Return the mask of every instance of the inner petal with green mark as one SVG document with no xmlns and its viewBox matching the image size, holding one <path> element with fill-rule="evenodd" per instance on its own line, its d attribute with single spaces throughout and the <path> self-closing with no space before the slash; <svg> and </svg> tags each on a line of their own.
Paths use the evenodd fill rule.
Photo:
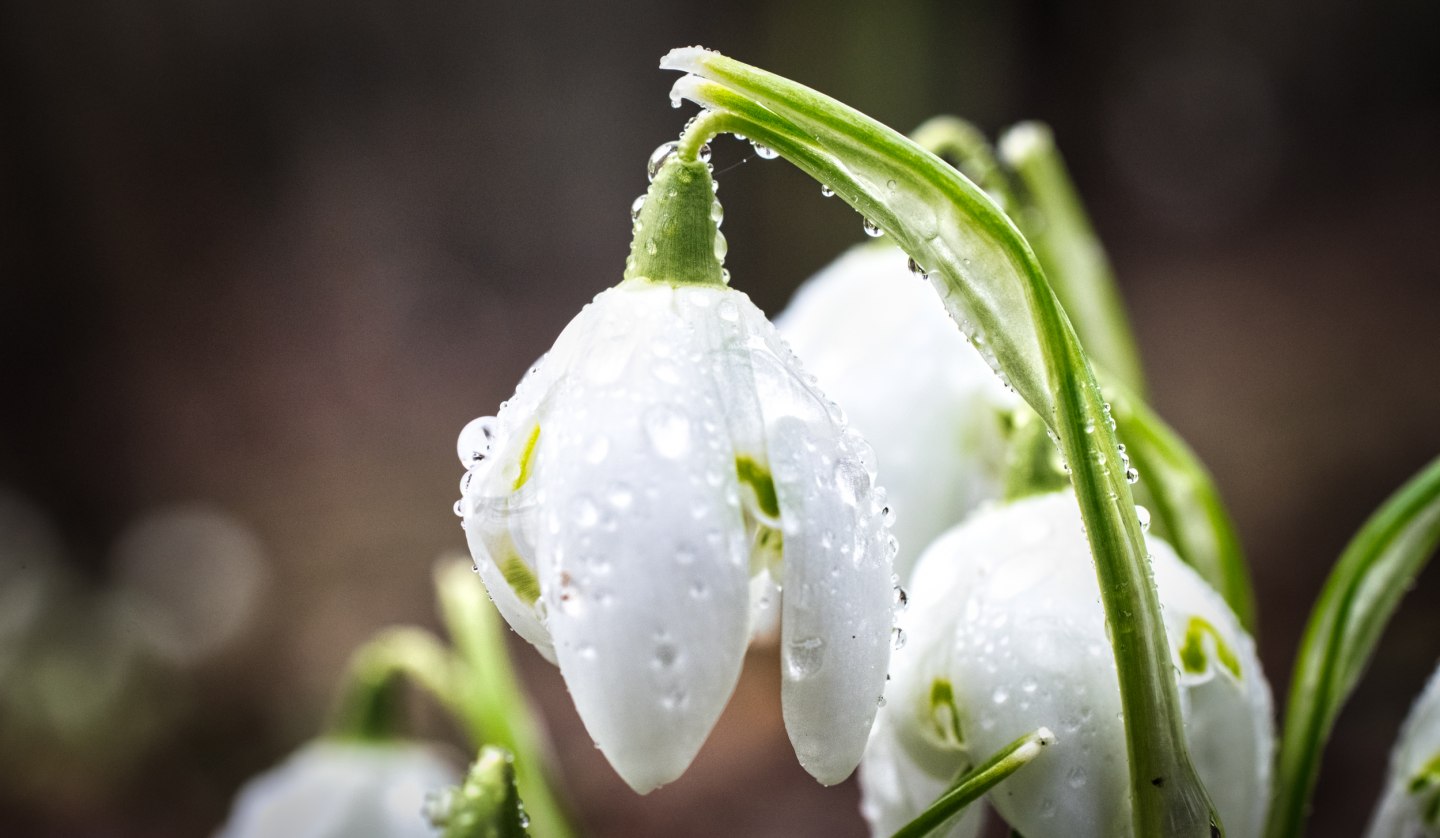
<svg viewBox="0 0 1440 838">
<path fill-rule="evenodd" d="M 951 682 L 944 678 L 937 678 L 932 681 L 930 696 L 930 716 L 934 730 L 941 740 L 957 749 L 963 749 L 965 740 L 960 719 L 960 714 Z"/>
<path fill-rule="evenodd" d="M 1202 617 L 1193 616 L 1187 625 L 1184 642 L 1179 651 L 1181 663 L 1186 672 L 1192 674 L 1203 674 L 1209 666 L 1209 659 L 1204 638 L 1209 637 L 1220 665 L 1238 681 L 1243 679 L 1239 658 L 1215 627 Z"/>
<path fill-rule="evenodd" d="M 737 455 L 736 460 L 736 473 L 740 484 L 747 531 L 752 532 L 751 575 L 767 569 L 778 579 L 783 555 L 783 535 L 780 529 L 780 513 L 777 496 L 772 476 L 767 467 L 749 455 Z"/>
</svg>

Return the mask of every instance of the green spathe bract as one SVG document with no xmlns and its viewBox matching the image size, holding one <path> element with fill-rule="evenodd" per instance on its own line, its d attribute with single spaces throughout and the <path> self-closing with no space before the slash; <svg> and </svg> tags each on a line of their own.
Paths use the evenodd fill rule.
<svg viewBox="0 0 1440 838">
<path fill-rule="evenodd" d="M 1122 469 L 1114 430 L 1089 364 L 1030 247 L 1003 211 L 983 192 L 938 159 L 894 131 L 811 89 L 708 51 L 696 48 L 673 51 L 661 66 L 688 73 L 673 90 L 714 112 L 690 133 L 729 131 L 742 134 L 775 150 L 845 199 L 925 267 L 948 309 L 994 366 L 1055 432 L 1069 465 L 1091 546 L 1118 667 L 1132 781 L 1133 828 L 1137 835 L 1211 836 L 1219 825 L 1188 756 L 1164 631 L 1131 494 Z"/>
</svg>

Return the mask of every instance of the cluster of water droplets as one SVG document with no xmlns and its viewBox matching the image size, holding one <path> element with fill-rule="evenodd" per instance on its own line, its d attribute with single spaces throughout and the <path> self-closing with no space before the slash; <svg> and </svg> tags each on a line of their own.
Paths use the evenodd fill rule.
<svg viewBox="0 0 1440 838">
<path fill-rule="evenodd" d="M 459 483 L 461 498 L 454 503 L 453 512 L 463 520 L 465 513 L 465 499 L 470 493 L 476 482 L 483 474 L 495 442 L 497 423 L 496 416 L 482 416 L 466 424 L 457 438 L 457 455 L 465 471 Z"/>
</svg>

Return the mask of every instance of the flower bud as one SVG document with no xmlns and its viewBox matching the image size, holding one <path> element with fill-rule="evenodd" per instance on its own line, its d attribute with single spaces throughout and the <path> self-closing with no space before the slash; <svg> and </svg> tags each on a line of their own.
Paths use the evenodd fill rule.
<svg viewBox="0 0 1440 838">
<path fill-rule="evenodd" d="M 1367 834 L 1371 838 L 1440 838 L 1440 669 L 1436 670 L 1405 721 L 1391 757 L 1389 776 Z"/>
<path fill-rule="evenodd" d="M 858 764 L 884 684 L 892 626 L 892 554 L 872 452 L 815 384 L 747 296 L 724 285 L 705 235 L 714 236 L 713 193 L 704 164 L 676 161 L 660 166 L 640 215 L 627 279 L 582 309 L 497 415 L 460 446 L 468 471 L 458 506 L 478 571 L 505 619 L 559 667 L 590 736 L 621 776 L 642 794 L 679 776 L 692 761 L 734 689 L 752 629 L 752 612 L 781 586 L 782 702 L 787 730 L 801 764 L 823 784 L 842 781 Z"/>
<path fill-rule="evenodd" d="M 911 580 L 911 607 L 902 621 L 911 641 L 892 660 L 893 681 L 861 773 L 867 800 L 878 799 L 873 778 L 894 770 L 888 753 L 900 753 L 935 780 L 945 780 L 979 763 L 1021 735 L 1045 726 L 1057 737 L 1044 754 L 990 791 L 990 802 L 1010 826 L 1028 838 L 1130 835 L 1128 760 L 1117 674 L 1094 570 L 1074 495 L 1068 490 L 983 509 L 936 541 L 924 554 Z M 1148 545 L 1175 669 L 1190 754 L 1230 836 L 1259 836 L 1269 795 L 1273 734 L 1270 693 L 1252 643 L 1222 599 L 1161 540 L 1150 537 Z M 877 834 L 919 813 L 913 806 L 870 817 Z M 1146 778 L 1158 786 L 1168 778 Z"/>
<path fill-rule="evenodd" d="M 238 794 L 229 819 L 216 838 L 271 838 L 282 835 L 291 838 L 433 838 L 441 833 L 423 816 L 427 794 L 460 781 L 459 772 L 429 747 L 413 744 L 318 741 L 303 747 L 279 766 L 249 781 Z"/>
</svg>

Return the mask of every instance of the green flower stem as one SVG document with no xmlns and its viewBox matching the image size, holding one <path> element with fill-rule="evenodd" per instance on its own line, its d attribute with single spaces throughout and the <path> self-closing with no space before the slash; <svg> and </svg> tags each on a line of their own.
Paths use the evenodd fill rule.
<svg viewBox="0 0 1440 838">
<path fill-rule="evenodd" d="M 1047 125 L 1028 121 L 1010 128 L 999 142 L 999 157 L 1015 175 L 1017 208 L 1012 214 L 1039 258 L 1056 293 L 1075 323 L 1092 359 L 1138 395 L 1144 397 L 1145 383 L 1137 346 L 1108 257 L 1093 228 Z"/>
<path fill-rule="evenodd" d="M 1340 710 L 1357 683 L 1385 627 L 1403 596 L 1440 542 L 1440 461 L 1439 457 L 1397 491 L 1374 513 L 1352 540 L 1333 569 L 1311 613 L 1293 671 L 1276 778 L 1276 792 L 1265 834 L 1270 838 L 1290 838 L 1301 835 L 1323 750 Z"/>
<path fill-rule="evenodd" d="M 437 803 L 438 811 L 432 813 L 432 823 L 442 828 L 441 838 L 523 838 L 528 835 L 529 818 L 518 794 L 513 755 L 499 747 L 488 745 L 481 748 L 461 786 L 449 790 Z"/>
<path fill-rule="evenodd" d="M 404 714 L 402 689 L 406 678 L 418 683 L 452 711 L 459 708 L 455 688 L 455 658 L 441 641 L 429 632 L 415 627 L 398 627 L 383 631 L 353 654 L 330 728 L 333 736 L 371 741 L 379 741 L 394 738 L 400 731 Z"/>
<path fill-rule="evenodd" d="M 1174 546 L 1178 554 L 1223 596 L 1246 630 L 1254 635 L 1257 629 L 1257 610 L 1250 574 L 1237 533 L 1210 474 L 1181 437 L 1144 403 L 1134 392 L 1115 381 L 1114 376 L 1102 375 L 1106 397 L 1110 400 L 1119 435 L 1127 441 L 1129 457 L 1142 476 L 1150 511 L 1154 514 L 1154 528 Z"/>
<path fill-rule="evenodd" d="M 1118 672 L 1130 767 L 1132 820 L 1135 836 L 1211 836 L 1219 823 L 1188 755 L 1170 651 L 1134 503 L 1119 460 L 1118 442 L 1086 356 L 1024 236 L 984 192 L 915 143 L 848 107 L 800 85 L 713 53 L 682 49 L 666 57 L 661 66 L 692 73 L 676 84 L 675 92 L 713 110 L 732 114 L 734 129 L 776 150 L 853 205 L 925 268 L 950 313 L 999 373 L 1050 425 L 1068 462 L 1094 560 Z"/>
<path fill-rule="evenodd" d="M 549 748 L 512 667 L 504 640 L 505 630 L 492 603 L 466 561 L 440 563 L 434 574 L 442 615 L 458 654 L 455 670 L 455 707 L 474 745 L 494 744 L 515 755 L 515 769 L 520 792 L 536 835 L 563 838 L 574 835 L 545 770 L 551 761 Z"/>
<path fill-rule="evenodd" d="M 996 785 L 1028 764 L 1042 753 L 1043 749 L 1054 741 L 1054 735 L 1046 728 L 1041 728 L 1015 740 L 978 767 L 962 775 L 922 813 L 895 833 L 893 838 L 923 838 L 941 827 Z"/>
</svg>

